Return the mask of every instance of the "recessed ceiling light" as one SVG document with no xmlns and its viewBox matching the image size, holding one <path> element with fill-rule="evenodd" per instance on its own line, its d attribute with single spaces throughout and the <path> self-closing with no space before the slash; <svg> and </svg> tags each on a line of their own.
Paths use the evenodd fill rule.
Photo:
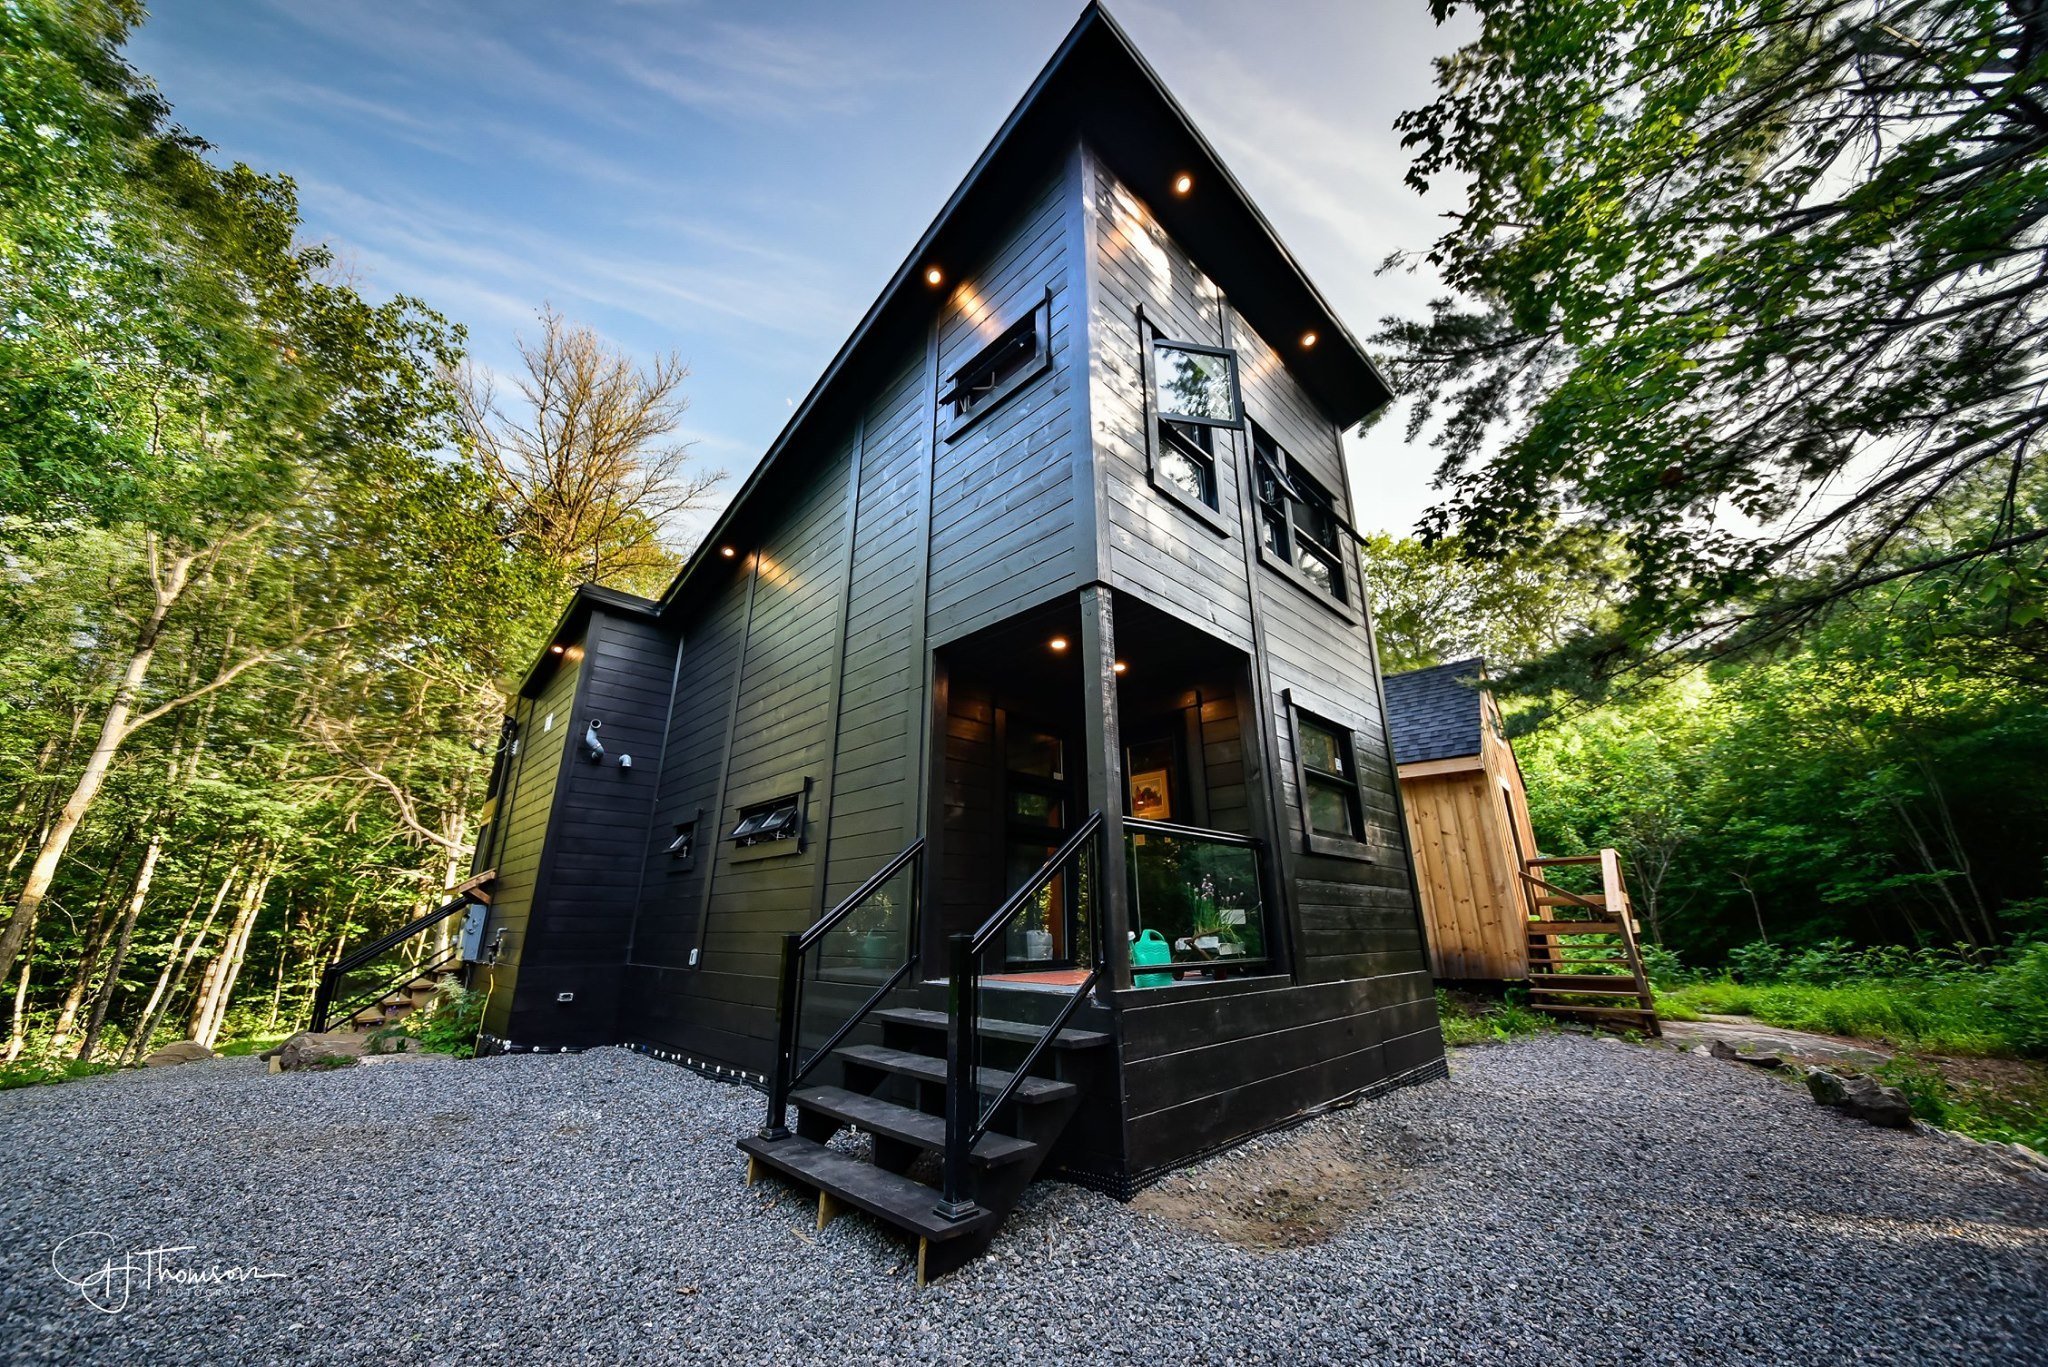
<svg viewBox="0 0 2048 1367">
<path fill-rule="evenodd" d="M 1113 666 L 1114 673 L 1119 674 L 1126 672 L 1127 668 L 1127 664 L 1122 661 L 1116 661 Z"/>
<path fill-rule="evenodd" d="M 736 549 L 730 545 L 725 545 L 720 548 L 720 556 L 730 559 L 736 557 Z"/>
<path fill-rule="evenodd" d="M 1312 348 L 1317 344 L 1318 338 L 1318 334 L 1312 330 L 1306 332 L 1302 335 L 1300 344 L 1304 348 Z"/>
<path fill-rule="evenodd" d="M 551 653 L 556 654 L 560 654 L 564 653 L 565 649 L 564 645 L 556 642 L 549 647 Z"/>
<path fill-rule="evenodd" d="M 924 275 L 927 284 L 934 287 L 940 285 L 944 279 L 944 275 L 941 269 L 935 265 L 927 268 Z"/>
<path fill-rule="evenodd" d="M 1184 196 L 1190 193 L 1194 184 L 1192 176 L 1188 173 L 1182 171 L 1173 182 L 1173 190 L 1175 194 Z"/>
<path fill-rule="evenodd" d="M 1055 636 L 1048 641 L 1049 648 L 1056 652 L 1063 652 L 1070 646 L 1067 639 L 1061 636 Z"/>
</svg>

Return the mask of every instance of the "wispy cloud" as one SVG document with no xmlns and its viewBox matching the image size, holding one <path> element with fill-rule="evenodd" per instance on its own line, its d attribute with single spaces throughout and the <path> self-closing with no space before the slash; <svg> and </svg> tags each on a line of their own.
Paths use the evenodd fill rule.
<svg viewBox="0 0 2048 1367">
<path fill-rule="evenodd" d="M 657 34 L 582 40 L 577 46 L 630 80 L 681 105 L 728 121 L 787 120 L 853 112 L 871 106 L 877 89 L 906 76 L 890 49 L 841 33 L 770 28 L 720 19 L 680 24 Z"/>
</svg>

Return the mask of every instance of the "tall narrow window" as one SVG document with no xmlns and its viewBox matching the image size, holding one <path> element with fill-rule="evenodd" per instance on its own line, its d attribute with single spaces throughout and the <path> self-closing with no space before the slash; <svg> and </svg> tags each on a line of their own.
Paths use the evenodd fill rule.
<svg viewBox="0 0 2048 1367">
<path fill-rule="evenodd" d="M 1341 525 L 1333 497 L 1305 472 L 1269 435 L 1254 425 L 1253 444 L 1262 542 L 1270 554 L 1318 591 L 1341 604 L 1348 600 L 1339 538 Z"/>
<path fill-rule="evenodd" d="M 1310 833 L 1360 841 L 1364 835 L 1358 782 L 1350 733 L 1318 718 L 1297 713 L 1297 736 L 1305 789 L 1303 797 Z"/>
</svg>

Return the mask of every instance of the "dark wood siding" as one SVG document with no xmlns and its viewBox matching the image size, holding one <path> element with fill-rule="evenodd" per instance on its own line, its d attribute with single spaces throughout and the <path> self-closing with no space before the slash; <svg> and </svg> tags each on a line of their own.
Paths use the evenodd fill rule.
<svg viewBox="0 0 2048 1367">
<path fill-rule="evenodd" d="M 1248 434 L 1218 434 L 1218 499 L 1225 535 L 1150 486 L 1140 316 L 1163 336 L 1237 348 L 1246 415 L 1278 440 L 1350 515 L 1340 432 L 1288 371 L 1283 355 L 1249 328 L 1207 275 L 1164 233 L 1140 198 L 1106 169 L 1094 163 L 1096 378 L 1091 394 L 1106 538 L 1105 575 L 1121 599 L 1139 598 L 1254 654 L 1249 712 L 1222 698 L 1202 709 L 1201 748 L 1215 827 L 1279 830 L 1274 852 L 1285 904 L 1272 919 L 1287 942 L 1287 977 L 1120 994 L 1128 1171 L 1143 1174 L 1285 1120 L 1302 1108 L 1433 1065 L 1441 1048 L 1393 795 L 1371 640 L 1360 611 L 1356 556 L 1346 545 L 1348 607 L 1337 609 L 1258 557 Z M 1284 701 L 1290 691 L 1298 704 L 1355 732 L 1371 861 L 1311 854 L 1305 846 L 1293 776 L 1293 737 Z"/>
<path fill-rule="evenodd" d="M 954 293 L 938 329 L 938 375 L 946 377 L 1031 308 L 1050 298 L 1052 367 L 952 440 L 940 442 L 933 473 L 929 582 L 929 632 L 934 645 L 955 638 L 1078 585 L 1071 406 L 1077 397 L 1074 362 L 1086 353 L 1086 316 L 1075 311 L 1068 276 L 1069 207 L 1062 176 L 1052 176 L 1027 200 L 1030 206 L 981 268 Z"/>
</svg>

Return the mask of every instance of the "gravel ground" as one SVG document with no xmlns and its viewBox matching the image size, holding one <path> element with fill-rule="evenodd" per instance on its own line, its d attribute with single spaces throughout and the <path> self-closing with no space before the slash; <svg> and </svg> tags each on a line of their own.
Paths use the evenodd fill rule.
<svg viewBox="0 0 2048 1367">
<path fill-rule="evenodd" d="M 2048 1362 L 2048 1187 L 1959 1144 L 1846 1121 L 1750 1069 L 1678 1053 L 1565 1036 L 1456 1052 L 1450 1080 L 1411 1088 L 1214 1161 L 1257 1166 L 1275 1148 L 1322 1150 L 1383 1179 L 1338 1232 L 1319 1243 L 1273 1251 L 1246 1247 L 1060 1183 L 1039 1183 L 986 1258 L 920 1293 L 907 1249 L 858 1216 L 813 1234 L 813 1202 L 775 1185 L 746 1189 L 733 1139 L 759 1121 L 758 1096 L 621 1050 L 270 1076 L 256 1060 L 234 1059 L 0 1093 L 0 1147 L 11 1169 L 0 1195 L 0 1359 L 16 1363 L 350 1363 L 890 1360 L 1024 1363 L 1058 1360 L 1599 1363 Z M 52 1269 L 53 1247 L 89 1230 L 110 1236 L 66 1245 L 70 1258 L 189 1244 L 173 1265 L 280 1273 L 260 1280 L 130 1286 L 126 1308 L 103 1314 Z"/>
</svg>

